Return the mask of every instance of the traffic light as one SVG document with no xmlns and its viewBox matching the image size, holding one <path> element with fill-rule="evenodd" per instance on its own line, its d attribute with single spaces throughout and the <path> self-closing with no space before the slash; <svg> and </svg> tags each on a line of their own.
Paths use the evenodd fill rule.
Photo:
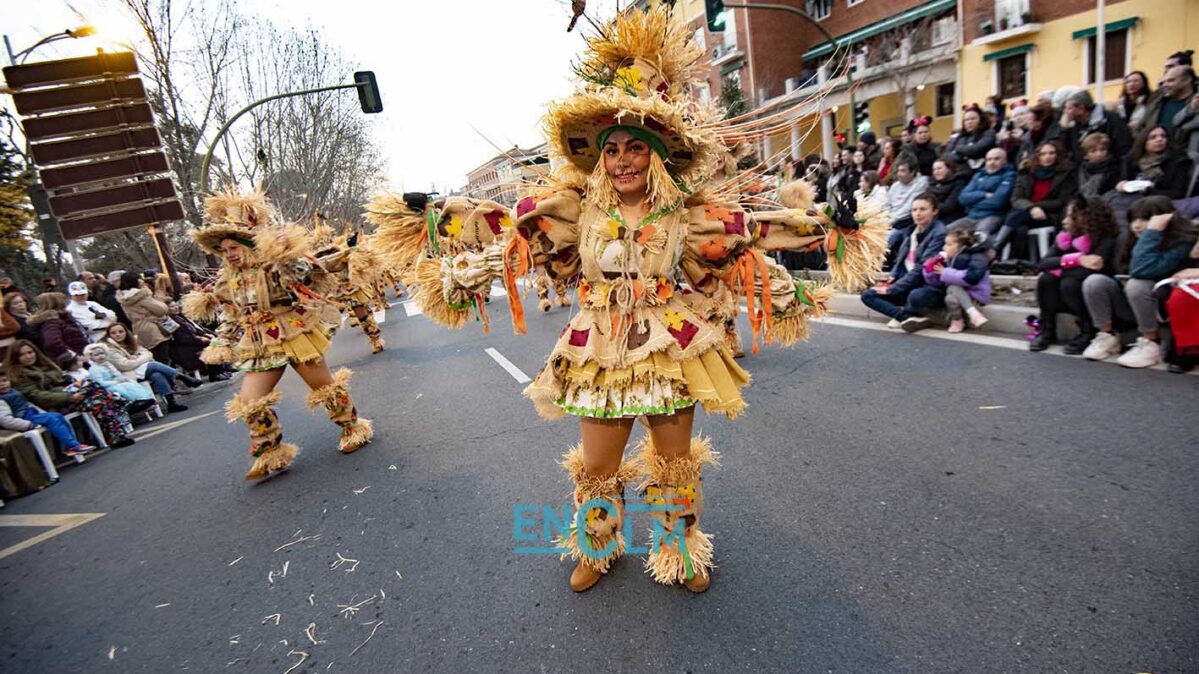
<svg viewBox="0 0 1199 674">
<path fill-rule="evenodd" d="M 725 13 L 724 0 L 705 0 L 705 11 L 707 22 L 707 27 L 709 32 L 723 32 L 725 29 L 726 17 Z"/>
<path fill-rule="evenodd" d="M 853 123 L 854 129 L 860 133 L 869 130 L 870 126 L 869 119 L 869 109 L 870 105 L 869 100 L 855 103 L 853 114 Z"/>
<path fill-rule="evenodd" d="M 354 79 L 362 111 L 369 114 L 382 112 L 383 108 L 380 94 L 373 71 L 360 71 L 354 73 Z"/>
</svg>

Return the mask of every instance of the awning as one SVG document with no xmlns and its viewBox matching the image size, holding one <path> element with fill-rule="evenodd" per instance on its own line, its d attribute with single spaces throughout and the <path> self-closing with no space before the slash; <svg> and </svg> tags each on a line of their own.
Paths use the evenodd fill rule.
<svg viewBox="0 0 1199 674">
<path fill-rule="evenodd" d="M 907 23 L 956 7 L 957 0 L 934 0 L 851 32 L 834 40 L 837 47 L 841 47 L 854 44 Z M 834 46 L 827 41 L 805 52 L 802 57 L 805 61 L 817 57 L 832 53 Z"/>
<path fill-rule="evenodd" d="M 1135 25 L 1139 22 L 1139 17 L 1133 17 L 1105 24 L 1105 33 L 1110 33 L 1129 28 Z M 1076 31 L 1072 33 L 1072 40 L 1078 40 L 1095 36 L 1097 32 L 1096 27 L 1091 27 Z"/>
<path fill-rule="evenodd" d="M 1030 52 L 1034 47 L 1034 43 L 1025 44 L 986 54 L 983 57 L 984 62 L 988 62 L 1012 56 Z"/>
<path fill-rule="evenodd" d="M 738 57 L 721 66 L 721 77 L 726 76 L 731 73 L 738 70 L 744 66 L 745 62 L 744 57 Z"/>
</svg>

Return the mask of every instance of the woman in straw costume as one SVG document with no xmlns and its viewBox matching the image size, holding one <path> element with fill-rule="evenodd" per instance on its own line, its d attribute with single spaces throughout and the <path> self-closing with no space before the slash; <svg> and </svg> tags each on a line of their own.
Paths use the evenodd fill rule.
<svg viewBox="0 0 1199 674">
<path fill-rule="evenodd" d="M 240 391 L 226 406 L 229 421 L 243 420 L 249 428 L 253 463 L 245 478 L 252 480 L 264 479 L 273 471 L 286 469 L 299 451 L 296 445 L 282 441 L 282 431 L 274 407 L 281 399 L 276 387 L 288 366 L 292 367 L 311 389 L 306 401 L 309 407 L 324 406 L 341 431 L 339 450 L 349 454 L 369 442 L 373 435 L 371 421 L 359 417 L 347 389 L 351 371 L 343 368 L 332 374 L 324 358 L 339 317 L 337 310 L 310 286 L 328 285 L 328 275 L 310 251 L 309 233 L 298 225 L 276 225 L 274 210 L 261 192 L 244 195 L 228 191 L 205 199 L 206 226 L 193 232 L 193 239 L 207 252 L 221 257 L 223 265 L 211 291 L 196 291 L 184 297 L 184 312 L 195 321 L 220 320 L 217 335 L 200 356 L 208 364 L 228 363 L 244 373 Z"/>
<path fill-rule="evenodd" d="M 577 71 L 583 80 L 575 94 L 549 108 L 544 128 L 553 157 L 565 166 L 509 212 L 498 204 L 451 197 L 439 210 L 417 195 L 379 195 L 367 207 L 367 218 L 376 223 L 379 251 L 397 260 L 417 258 L 414 298 L 429 318 L 450 327 L 462 327 L 475 312 L 487 322 L 481 299 L 493 278 L 504 278 L 516 332 L 524 332 L 523 310 L 514 280 L 535 265 L 557 280 L 579 275 L 578 307 L 544 366 L 525 392 L 545 418 L 574 415 L 580 419 L 581 443 L 566 452 L 562 464 L 574 484 L 575 524 L 559 543 L 576 564 L 569 581 L 574 591 L 584 591 L 599 581 L 624 550 L 624 485 L 635 483 L 653 510 L 655 538 L 645 566 L 655 581 L 701 593 L 711 584 L 712 538 L 699 528 L 703 501 L 700 474 L 718 458 L 708 439 L 691 436 L 696 404 L 733 419 L 747 408 L 741 391 L 751 380 L 726 347 L 721 292 L 735 291 L 745 295 L 754 339 L 787 345 L 807 336 L 806 318 L 819 315 L 831 291 L 797 281 L 765 255 L 770 251 L 830 246 L 834 278 L 857 281 L 882 261 L 886 220 L 875 214 L 842 230 L 811 203 L 811 190 L 801 183 L 785 188 L 788 209 L 750 213 L 706 186 L 722 147 L 711 114 L 699 109 L 685 96 L 699 52 L 662 7 L 645 12 L 628 11 L 593 39 Z M 633 460 L 622 460 L 636 417 L 643 416 L 649 429 Z"/>
</svg>

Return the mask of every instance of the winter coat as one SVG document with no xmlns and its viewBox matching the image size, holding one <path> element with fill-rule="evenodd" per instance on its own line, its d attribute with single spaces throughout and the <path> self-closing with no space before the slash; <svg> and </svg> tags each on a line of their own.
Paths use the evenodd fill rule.
<svg viewBox="0 0 1199 674">
<path fill-rule="evenodd" d="M 967 217 L 978 220 L 988 217 L 1005 215 L 1010 207 L 1010 201 L 1016 179 L 1016 171 L 1009 163 L 996 173 L 989 173 L 984 169 L 975 173 L 969 182 L 959 195 L 959 203 L 967 209 Z"/>
<path fill-rule="evenodd" d="M 1038 263 L 1038 269 L 1043 272 L 1053 273 L 1057 276 L 1070 269 L 1084 276 L 1097 273 L 1115 277 L 1116 273 L 1117 241 L 1115 237 L 1094 242 L 1086 234 L 1075 237 L 1063 230 L 1055 238 L 1055 242 L 1047 256 Z M 1104 264 L 1103 268 L 1097 272 L 1080 266 L 1081 257 L 1088 254 L 1098 255 L 1103 258 Z"/>
<path fill-rule="evenodd" d="M 45 410 L 59 410 L 70 407 L 72 394 L 64 389 L 73 382 L 65 374 L 58 370 L 39 367 L 22 367 L 18 372 L 10 373 L 11 382 L 14 388 L 21 392 L 28 401 Z"/>
<path fill-rule="evenodd" d="M 1077 193 L 1089 197 L 1095 197 L 1100 196 L 1114 189 L 1119 181 L 1123 178 L 1123 164 L 1114 157 L 1110 156 L 1101 162 L 1093 163 L 1083 162 L 1078 167 L 1077 172 L 1078 184 Z"/>
<path fill-rule="evenodd" d="M 154 360 L 152 353 L 146 348 L 140 345 L 135 353 L 131 353 L 121 345 L 107 339 L 100 342 L 104 347 L 109 361 L 117 370 L 123 373 L 129 373 L 131 377 L 139 380 L 143 379 L 147 364 Z"/>
<path fill-rule="evenodd" d="M 106 327 L 116 321 L 116 314 L 96 302 L 90 300 L 82 305 L 72 301 L 68 301 L 66 309 L 82 327 L 97 339 L 102 337 Z"/>
<path fill-rule="evenodd" d="M 977 170 L 983 166 L 986 153 L 996 145 L 996 133 L 991 129 L 987 129 L 977 136 L 961 132 L 955 135 L 946 146 L 944 154 L 952 158 L 960 164 L 968 166 L 973 170 Z"/>
<path fill-rule="evenodd" d="M 936 287 L 958 286 L 965 288 L 971 299 L 981 304 L 989 304 L 991 296 L 990 258 L 988 254 L 988 247 L 983 243 L 963 250 L 948 261 L 935 255 L 924 263 L 922 271 L 926 284 Z M 933 269 L 939 260 L 943 265 L 943 270 L 938 274 Z"/>
<path fill-rule="evenodd" d="M 37 425 L 25 419 L 29 412 L 34 411 L 32 406 L 21 392 L 14 388 L 10 388 L 8 392 L 0 394 L 0 428 L 11 431 L 24 432 L 34 429 Z"/>
<path fill-rule="evenodd" d="M 204 371 L 207 366 L 200 360 L 199 355 L 208 344 L 200 339 L 212 336 L 187 317 L 181 315 L 171 316 L 178 322 L 180 326 L 172 336 L 170 347 L 170 356 L 173 362 L 182 370 L 186 372 Z"/>
<path fill-rule="evenodd" d="M 22 329 L 21 323 L 14 317 L 6 311 L 0 308 L 0 360 L 4 357 L 10 345 L 14 343 Z"/>
<path fill-rule="evenodd" d="M 917 159 L 919 167 L 919 174 L 926 176 L 931 176 L 933 163 L 940 155 L 940 145 L 932 141 L 924 145 L 919 145 L 913 142 L 904 145 L 902 151 L 908 153 Z"/>
<path fill-rule="evenodd" d="M 1075 165 L 1085 160 L 1085 154 L 1081 149 L 1081 142 L 1088 136 L 1095 133 L 1104 133 L 1110 140 L 1109 157 L 1125 157 L 1131 153 L 1133 141 L 1128 125 L 1123 118 L 1101 106 L 1096 106 L 1085 124 L 1078 124 L 1067 129 L 1065 133 L 1066 146 Z"/>
<path fill-rule="evenodd" d="M 132 324 L 132 330 L 137 337 L 140 345 L 148 349 L 153 349 L 161 343 L 171 338 L 161 327 L 159 322 L 169 314 L 167 305 L 153 298 L 152 292 L 144 287 L 117 291 L 117 298 Z"/>
<path fill-rule="evenodd" d="M 905 269 L 908 255 L 911 245 L 911 236 L 905 236 L 896 256 L 896 261 L 892 270 L 892 277 L 898 279 L 892 287 L 899 286 L 901 290 L 907 290 L 922 285 L 922 266 L 925 262 L 943 249 L 947 228 L 941 220 L 936 220 L 922 233 L 916 231 L 917 248 L 915 256 L 916 260 L 915 266 L 910 269 Z M 901 269 L 905 271 L 901 278 L 898 274 Z"/>
<path fill-rule="evenodd" d="M 103 306 L 116 314 L 118 321 L 127 327 L 131 327 L 131 323 L 117 298 L 118 291 L 115 285 L 107 284 L 103 288 L 97 301 Z"/>
<path fill-rule="evenodd" d="M 1012 195 L 1011 204 L 1012 210 L 1031 210 L 1034 206 L 1041 208 L 1046 214 L 1049 224 L 1056 226 L 1060 221 L 1067 204 L 1074 193 L 1077 183 L 1067 162 L 1060 162 L 1053 176 L 1049 193 L 1038 202 L 1033 202 L 1032 198 L 1035 182 L 1034 167 L 1030 166 L 1019 173 Z"/>
<path fill-rule="evenodd" d="M 1190 185 L 1194 166 L 1192 160 L 1187 156 L 1177 153 L 1172 153 L 1162 164 L 1163 174 L 1154 182 L 1154 186 L 1143 192 L 1141 196 L 1158 195 L 1166 196 L 1172 199 L 1183 199 Z M 1138 176 L 1139 166 L 1130 158 L 1126 167 L 1126 178 L 1133 179 Z"/>
<path fill-rule="evenodd" d="M 1165 233 L 1155 230 L 1147 229 L 1141 233 L 1133 248 L 1128 271 L 1131 278 L 1158 281 L 1171 276 L 1186 265 L 1187 259 L 1194 242 L 1180 242 L 1163 251 L 1161 247 Z"/>
<path fill-rule="evenodd" d="M 88 371 L 91 379 L 106 389 L 115 393 L 128 400 L 134 401 L 139 400 L 152 400 L 154 396 L 149 386 L 143 383 L 139 383 L 132 378 L 122 373 L 110 363 L 92 363 Z"/>
<path fill-rule="evenodd" d="M 56 360 L 68 351 L 72 351 L 78 354 L 91 342 L 86 330 L 76 322 L 69 312 L 42 311 L 34 315 L 29 321 L 30 327 L 38 331 L 41 350 L 52 360 Z"/>
<path fill-rule="evenodd" d="M 965 216 L 965 209 L 960 202 L 960 195 L 971 178 L 970 172 L 963 170 L 952 175 L 948 180 L 942 181 L 931 180 L 929 187 L 930 191 L 936 196 L 938 203 L 938 216 L 942 221 L 951 223 Z"/>
</svg>

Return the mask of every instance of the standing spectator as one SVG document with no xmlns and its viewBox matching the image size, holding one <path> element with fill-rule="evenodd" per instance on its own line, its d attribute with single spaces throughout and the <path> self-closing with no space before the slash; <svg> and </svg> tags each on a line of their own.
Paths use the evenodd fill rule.
<svg viewBox="0 0 1199 674">
<path fill-rule="evenodd" d="M 933 163 L 940 154 L 940 146 L 933 141 L 930 129 L 931 119 L 927 116 L 914 119 L 910 125 L 912 136 L 911 142 L 904 146 L 904 151 L 911 153 L 916 159 L 918 163 L 919 173 L 924 176 L 931 176 Z"/>
<path fill-rule="evenodd" d="M 1000 254 L 1007 243 L 1012 243 L 1012 258 L 1028 259 L 1028 233 L 1031 228 L 1048 226 L 1057 227 L 1069 200 L 1074 193 L 1076 184 L 1070 165 L 1069 159 L 1060 143 L 1052 141 L 1041 145 L 1038 149 L 1035 163 L 1029 162 L 1018 175 L 1012 195 L 1011 209 L 993 242 L 992 249 Z"/>
<path fill-rule="evenodd" d="M 856 189 L 860 174 L 855 170 L 853 162 L 854 151 L 850 147 L 842 150 L 834 156 L 838 164 L 829 179 L 829 192 L 844 200 Z"/>
<path fill-rule="evenodd" d="M 882 147 L 878 144 L 877 137 L 873 132 L 867 131 L 859 136 L 859 150 L 865 155 L 864 170 L 877 170 L 882 159 Z"/>
<path fill-rule="evenodd" d="M 1104 195 L 1114 189 L 1123 176 L 1123 168 L 1120 162 L 1110 154 L 1110 139 L 1104 133 L 1094 133 L 1087 136 L 1081 143 L 1080 147 L 1083 154 L 1083 161 L 1077 169 L 1078 185 L 1077 193 L 1086 197 L 1096 197 Z"/>
<path fill-rule="evenodd" d="M 1065 345 L 1064 351 L 1071 356 L 1083 353 L 1094 337 L 1096 332 L 1087 309 L 1082 290 L 1085 280 L 1092 274 L 1101 274 L 1114 277 L 1118 228 L 1110 209 L 1103 200 L 1075 196 L 1067 207 L 1063 220 L 1063 231 L 1059 233 L 1049 255 L 1040 261 L 1038 267 L 1041 271 L 1037 284 L 1037 299 L 1040 310 L 1040 332 L 1029 344 L 1030 351 L 1043 351 L 1056 341 L 1057 316 L 1062 313 L 1072 313 L 1079 323 L 1079 335 Z"/>
<path fill-rule="evenodd" d="M 18 322 L 19 328 L 15 338 L 36 342 L 40 341 L 38 331 L 29 325 L 29 321 L 32 317 L 27 300 L 21 292 L 15 292 L 4 295 L 3 308 L 6 313 Z"/>
<path fill-rule="evenodd" d="M 1066 135 L 1067 147 L 1075 164 L 1082 162 L 1083 156 L 1080 143 L 1092 133 L 1103 133 L 1109 138 L 1111 145 L 1111 152 L 1116 156 L 1126 157 L 1132 146 L 1132 138 L 1126 123 L 1121 117 L 1101 106 L 1097 106 L 1088 91 L 1081 90 L 1070 95 L 1065 104 L 1065 117 L 1071 124 Z"/>
<path fill-rule="evenodd" d="M 1126 121 L 1131 133 L 1135 135 L 1141 131 L 1145 123 L 1148 110 L 1148 104 L 1153 93 L 1147 75 L 1141 71 L 1133 71 L 1125 76 L 1121 93 L 1116 102 L 1115 112 Z"/>
<path fill-rule="evenodd" d="M 52 362 L 30 342 L 21 340 L 14 344 L 5 358 L 4 367 L 14 387 L 36 406 L 48 411 L 57 411 L 66 414 L 77 411 L 90 413 L 97 420 L 108 443 L 115 447 L 124 447 L 134 444 L 134 439 L 127 437 L 127 430 L 130 425 L 128 416 L 120 400 L 95 382 L 73 382 Z"/>
<path fill-rule="evenodd" d="M 5 370 L 0 370 L 0 429 L 21 432 L 27 432 L 43 425 L 58 442 L 66 456 L 74 456 L 94 451 L 96 447 L 79 442 L 71 426 L 60 413 L 39 411 L 21 392 L 13 388 Z"/>
<path fill-rule="evenodd" d="M 894 283 L 880 289 L 870 288 L 861 293 L 861 300 L 867 307 L 892 318 L 887 327 L 913 332 L 925 326 L 929 320 L 922 317 L 926 312 L 944 305 L 944 289 L 926 287 L 923 274 L 923 264 L 942 251 L 947 231 L 944 225 L 937 217 L 935 198 L 931 193 L 924 193 L 914 199 L 910 209 L 914 224 L 909 235 L 904 241 L 891 274 Z"/>
<path fill-rule="evenodd" d="M 149 386 L 118 370 L 108 360 L 107 351 L 103 344 L 92 344 L 85 348 L 84 355 L 89 359 L 90 363 L 88 372 L 91 379 L 108 390 L 133 403 L 130 407 L 130 411 L 135 412 L 150 406 L 145 403 L 150 403 L 154 398 L 153 392 Z"/>
<path fill-rule="evenodd" d="M 40 343 L 44 352 L 50 358 L 55 360 L 68 351 L 79 353 L 91 341 L 85 328 L 78 323 L 66 308 L 66 297 L 60 293 L 54 292 L 40 294 L 36 299 L 37 311 L 29 321 L 29 326 L 38 331 Z"/>
<path fill-rule="evenodd" d="M 1159 89 L 1149 102 L 1144 124 L 1145 128 L 1160 126 L 1165 128 L 1173 141 L 1174 120 L 1177 114 L 1183 110 L 1196 92 L 1195 73 L 1190 66 L 1177 65 L 1167 69 Z M 1181 144 L 1182 140 L 1176 141 Z"/>
<path fill-rule="evenodd" d="M 42 278 L 42 292 L 47 293 L 58 292 L 57 283 L 57 279 L 47 276 Z"/>
<path fill-rule="evenodd" d="M 979 328 L 989 322 L 976 305 L 984 305 L 990 302 L 991 295 L 990 262 L 984 237 L 970 229 L 954 229 L 947 232 L 943 251 L 924 263 L 923 273 L 926 284 L 946 290 L 944 300 L 951 321 L 947 332 L 959 333 L 964 331 L 967 319 L 972 327 Z"/>
<path fill-rule="evenodd" d="M 1063 132 L 1059 124 L 1057 115 L 1051 104 L 1039 100 L 1030 110 L 1028 119 L 1029 123 L 1028 132 L 1024 134 L 1021 147 L 1017 154 L 1015 165 L 1019 166 L 1031 158 L 1035 157 L 1036 151 L 1043 143 L 1061 139 Z"/>
<path fill-rule="evenodd" d="M 1084 280 L 1083 291 L 1087 308 L 1099 331 L 1083 354 L 1089 360 L 1103 360 L 1120 352 L 1120 341 L 1114 330 L 1114 319 L 1136 324 L 1140 333 L 1135 345 L 1117 360 L 1120 365 L 1132 368 L 1152 367 L 1162 361 L 1158 316 L 1158 302 L 1154 295 L 1154 287 L 1158 281 L 1171 277 L 1184 266 L 1191 249 L 1199 238 L 1199 231 L 1194 223 L 1176 213 L 1169 199 L 1159 196 L 1144 197 L 1133 204 L 1129 216 L 1135 246 L 1130 238 L 1120 257 L 1127 261 L 1130 278 L 1122 289 L 1117 279 L 1103 275 L 1093 275 Z"/>
<path fill-rule="evenodd" d="M 204 372 L 211 382 L 225 381 L 231 377 L 223 371 L 222 366 L 203 363 L 199 355 L 215 335 L 204 329 L 182 313 L 179 302 L 171 301 L 168 305 L 170 315 L 179 325 L 171 340 L 170 354 L 172 361 L 183 371 L 188 373 L 197 372 Z"/>
<path fill-rule="evenodd" d="M 893 167 L 899 156 L 902 151 L 903 144 L 899 139 L 889 138 L 882 144 L 882 152 L 878 172 L 880 180 L 883 185 L 888 186 L 894 181 L 893 171 Z"/>
<path fill-rule="evenodd" d="M 1164 65 L 1163 72 L 1168 72 L 1170 68 L 1177 66 L 1193 66 L 1192 56 L 1195 50 L 1183 50 L 1172 53 L 1166 60 Z"/>
<path fill-rule="evenodd" d="M 163 327 L 169 313 L 166 304 L 154 299 L 150 291 L 136 272 L 127 271 L 122 275 L 117 298 L 132 323 L 132 331 L 137 337 L 139 344 L 150 351 L 158 361 L 165 363 L 169 358 L 169 332 Z"/>
<path fill-rule="evenodd" d="M 887 188 L 881 185 L 876 171 L 868 170 L 863 173 L 859 182 L 859 189 L 854 193 L 855 201 L 861 206 L 869 203 L 884 211 L 888 207 Z"/>
<path fill-rule="evenodd" d="M 160 302 L 165 303 L 169 303 L 174 297 L 172 285 L 169 276 L 163 273 L 155 274 L 153 294 L 154 298 Z"/>
<path fill-rule="evenodd" d="M 961 193 L 971 178 L 971 172 L 967 169 L 962 167 L 947 155 L 936 160 L 933 165 L 932 180 L 928 189 L 937 197 L 939 218 L 942 222 L 953 223 L 965 216 L 965 208 L 960 203 L 959 198 Z"/>
<path fill-rule="evenodd" d="M 951 138 L 945 150 L 945 155 L 974 171 L 982 167 L 987 153 L 996 143 L 996 135 L 987 123 L 977 105 L 969 105 L 963 113 L 962 128 Z M 943 213 L 942 218 L 947 222 L 951 220 Z"/>
<path fill-rule="evenodd" d="M 176 378 L 193 387 L 199 386 L 202 382 L 188 374 L 181 373 L 173 368 L 155 359 L 151 352 L 139 344 L 138 338 L 127 330 L 120 324 L 112 324 L 108 329 L 102 342 L 108 355 L 108 361 L 119 371 L 133 377 L 138 381 L 149 383 L 154 392 L 164 398 L 168 404 L 168 412 L 185 412 L 188 408 L 176 402 L 174 382 Z"/>
<path fill-rule="evenodd" d="M 116 321 L 116 314 L 98 303 L 88 299 L 89 295 L 87 287 L 84 282 L 74 281 L 67 286 L 70 294 L 70 301 L 67 306 L 67 310 L 76 321 L 80 325 L 86 330 L 90 341 L 95 341 L 99 339 L 108 325 Z"/>
<path fill-rule="evenodd" d="M 117 321 L 128 326 L 131 324 L 117 298 L 117 294 L 119 287 L 120 279 L 124 271 L 111 271 L 106 278 L 107 282 L 101 290 L 101 295 L 97 300 L 100 304 L 114 313 L 117 317 Z"/>
<path fill-rule="evenodd" d="M 913 223 L 911 213 L 912 201 L 919 195 L 928 190 L 928 179 L 918 173 L 918 167 L 914 158 L 904 153 L 897 161 L 895 168 L 896 179 L 888 189 L 888 212 L 892 229 L 888 238 L 888 249 L 894 251 L 901 241 L 910 234 Z"/>
<path fill-rule="evenodd" d="M 998 129 L 1005 123 L 1005 112 L 1006 108 L 998 96 L 994 95 L 990 95 L 985 99 L 982 111 L 984 115 L 984 119 L 988 122 L 988 126 L 992 129 Z"/>
</svg>

